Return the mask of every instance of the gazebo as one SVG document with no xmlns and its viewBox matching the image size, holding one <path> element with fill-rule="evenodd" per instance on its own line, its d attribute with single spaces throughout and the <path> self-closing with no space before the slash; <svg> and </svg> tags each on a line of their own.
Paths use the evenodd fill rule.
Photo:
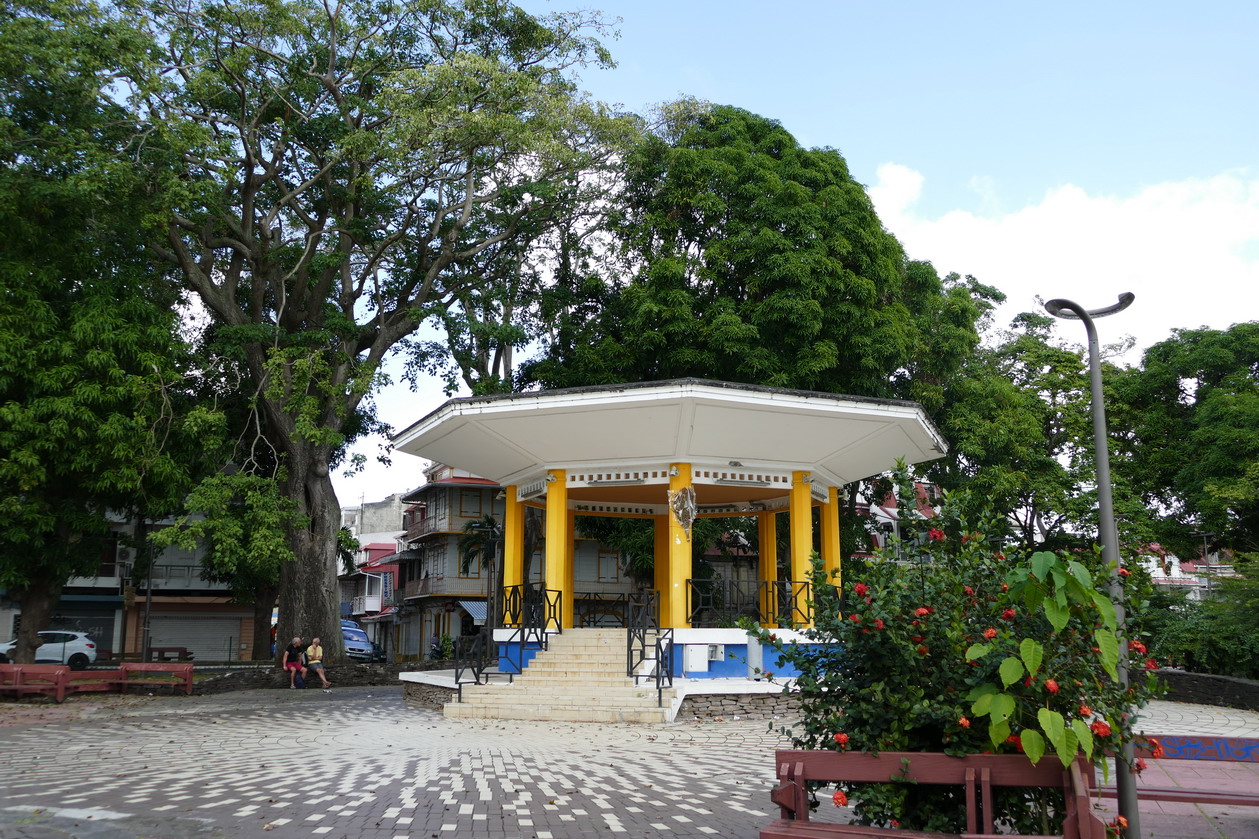
<svg viewBox="0 0 1259 839">
<path fill-rule="evenodd" d="M 917 403 L 692 379 L 682 379 L 453 399 L 393 437 L 396 448 L 495 480 L 506 488 L 503 530 L 503 590 L 507 596 L 523 587 L 525 507 L 532 506 L 545 511 L 544 581 L 557 606 L 551 618 L 559 631 L 572 627 L 574 522 L 577 515 L 641 517 L 655 522 L 654 583 L 660 628 L 684 629 L 691 626 L 693 592 L 691 525 L 699 517 L 754 516 L 759 520 L 760 617 L 763 623 L 806 624 L 810 559 L 815 543 L 813 509 L 818 509 L 820 556 L 833 584 L 840 584 L 839 487 L 890 469 L 898 458 L 912 464 L 943 456 L 947 444 Z M 785 512 L 790 522 L 790 580 L 779 580 L 774 519 Z"/>
</svg>

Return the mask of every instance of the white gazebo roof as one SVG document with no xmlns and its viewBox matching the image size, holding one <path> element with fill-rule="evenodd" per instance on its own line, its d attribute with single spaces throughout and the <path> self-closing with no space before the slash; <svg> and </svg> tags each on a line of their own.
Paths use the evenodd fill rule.
<svg viewBox="0 0 1259 839">
<path fill-rule="evenodd" d="M 888 471 L 899 458 L 911 464 L 940 457 L 948 450 L 946 442 L 917 403 L 691 379 L 672 380 L 453 399 L 393 437 L 396 449 L 466 470 L 506 485 L 536 480 L 548 469 L 617 470 L 680 462 L 726 469 L 807 471 L 823 483 L 838 486 Z"/>
</svg>

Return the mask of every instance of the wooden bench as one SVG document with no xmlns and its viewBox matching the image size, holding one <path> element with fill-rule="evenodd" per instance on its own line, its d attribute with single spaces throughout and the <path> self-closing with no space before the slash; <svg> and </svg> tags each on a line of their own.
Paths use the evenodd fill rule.
<svg viewBox="0 0 1259 839">
<path fill-rule="evenodd" d="M 1090 796 L 1094 774 L 1092 766 L 1081 756 L 1066 769 L 1052 756 L 1047 756 L 1034 766 L 1023 755 L 976 755 L 953 757 L 937 753 L 884 752 L 878 755 L 856 752 L 781 750 L 776 752 L 778 785 L 770 798 L 780 806 L 780 818 L 761 830 L 760 839 L 825 839 L 829 837 L 932 837 L 948 835 L 886 828 L 816 822 L 809 819 L 809 783 L 901 783 L 951 785 L 965 788 L 967 828 L 962 837 L 969 839 L 994 836 L 992 797 L 993 787 L 1054 787 L 1063 789 L 1066 803 L 1062 839 L 1105 839 L 1106 825 L 1091 811 Z"/>
<path fill-rule="evenodd" d="M 188 696 L 193 693 L 193 664 L 189 662 L 122 662 L 120 666 L 121 677 L 120 690 L 125 693 L 127 688 L 134 685 L 147 686 L 157 685 L 180 686 Z"/>
<path fill-rule="evenodd" d="M 1138 744 L 1135 752 L 1138 757 L 1153 759 L 1214 761 L 1259 763 L 1259 739 L 1204 736 L 1154 735 L 1142 735 L 1145 741 Z M 1144 785 L 1138 777 L 1136 788 L 1139 800 L 1239 806 L 1259 806 L 1259 791 L 1249 792 Z M 1115 786 L 1104 786 L 1099 789 L 1099 795 L 1109 798 L 1117 798 Z"/>
<path fill-rule="evenodd" d="M 66 686 L 66 677 L 72 672 L 67 665 L 31 664 L 0 664 L 0 693 L 10 693 L 18 697 L 28 694 L 40 694 L 53 696 L 58 703 L 64 701 Z"/>
<path fill-rule="evenodd" d="M 194 654 L 185 647 L 150 647 L 149 652 L 151 659 L 157 662 L 174 661 L 184 662 L 193 660 Z"/>
</svg>

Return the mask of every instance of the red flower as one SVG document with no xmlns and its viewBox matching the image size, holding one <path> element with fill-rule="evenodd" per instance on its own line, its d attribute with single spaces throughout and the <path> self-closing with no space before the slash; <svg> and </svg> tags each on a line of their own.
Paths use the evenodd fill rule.
<svg viewBox="0 0 1259 839">
<path fill-rule="evenodd" d="M 1165 753 L 1163 748 L 1158 740 L 1153 738 L 1147 738 L 1147 745 L 1151 751 L 1151 757 L 1157 759 L 1161 759 L 1165 757 Z"/>
<path fill-rule="evenodd" d="M 1004 561 L 1006 558 L 1004 554 L 1002 553 L 996 553 L 995 556 L 996 559 Z"/>
<path fill-rule="evenodd" d="M 1147 648 L 1141 641 L 1130 641 L 1128 645 L 1130 651 L 1134 651 L 1144 656 L 1147 652 Z"/>
<path fill-rule="evenodd" d="M 1120 830 L 1126 830 L 1128 827 L 1128 821 L 1123 815 L 1117 815 L 1111 825 L 1116 827 Z"/>
<path fill-rule="evenodd" d="M 1091 708 L 1084 704 L 1079 705 L 1079 715 L 1083 717 L 1088 717 L 1092 716 L 1093 712 Z"/>
<path fill-rule="evenodd" d="M 1150 671 L 1158 669 L 1158 664 L 1156 660 L 1152 658 L 1148 658 L 1145 663 L 1144 668 L 1146 671 Z"/>
<path fill-rule="evenodd" d="M 968 718 L 963 715 L 958 721 L 959 725 L 965 728 L 970 728 L 970 722 Z"/>
<path fill-rule="evenodd" d="M 772 680 L 774 676 L 773 672 L 768 672 L 768 671 L 763 674 L 766 679 L 768 680 Z"/>
<path fill-rule="evenodd" d="M 891 827 L 896 828 L 900 828 L 900 822 L 896 819 L 892 819 L 890 822 Z"/>
<path fill-rule="evenodd" d="M 1147 763 L 1144 759 L 1138 758 L 1135 762 L 1133 770 L 1134 773 L 1139 774 L 1149 767 Z"/>
<path fill-rule="evenodd" d="M 923 644 L 919 644 L 916 649 L 917 654 L 924 657 L 930 653 L 928 647 Z"/>
<path fill-rule="evenodd" d="M 849 802 L 845 793 L 841 790 L 837 790 L 833 796 L 833 802 L 836 807 L 847 807 Z"/>
<path fill-rule="evenodd" d="M 1008 592 L 1009 588 L 1008 584 L 1002 583 L 1001 587 L 1001 591 L 1004 592 Z"/>
<path fill-rule="evenodd" d="M 1013 620 L 1016 615 L 1016 611 L 1012 608 L 1007 608 L 1003 613 L 1003 618 L 1006 620 Z"/>
<path fill-rule="evenodd" d="M 965 595 L 970 596 L 974 596 L 974 591 L 972 587 L 968 586 L 964 586 L 963 590 Z"/>
<path fill-rule="evenodd" d="M 1130 576 L 1130 571 L 1125 568 L 1120 568 L 1117 573 L 1122 577 L 1126 577 Z"/>
<path fill-rule="evenodd" d="M 925 636 L 917 635 L 915 636 L 911 636 L 910 640 L 915 643 L 919 643 L 925 640 Z"/>
<path fill-rule="evenodd" d="M 835 743 L 836 743 L 842 747 L 847 745 L 849 741 L 849 735 L 843 732 L 837 732 L 833 737 Z"/>
<path fill-rule="evenodd" d="M 884 621 L 881 619 L 876 619 L 874 623 L 874 629 L 880 629 L 884 628 Z"/>
<path fill-rule="evenodd" d="M 1019 736 L 1015 735 L 1010 735 L 1006 740 L 1007 743 L 1011 743 L 1014 745 L 1018 752 L 1023 753 L 1024 749 Z"/>
<path fill-rule="evenodd" d="M 853 593 L 859 596 L 863 596 L 867 593 L 868 589 L 867 585 L 863 583 L 858 583 L 853 586 Z"/>
<path fill-rule="evenodd" d="M 1055 679 L 1049 679 L 1045 681 L 1045 688 L 1052 694 L 1057 694 L 1059 691 L 1059 686 Z"/>
<path fill-rule="evenodd" d="M 991 640 L 997 636 L 997 630 L 991 627 L 984 630 L 983 634 L 984 638 Z"/>
<path fill-rule="evenodd" d="M 850 620 L 856 623 L 861 623 L 861 616 L 855 612 L 850 614 Z"/>
<path fill-rule="evenodd" d="M 1089 727 L 1096 736 L 1104 738 L 1111 736 L 1112 731 L 1110 727 L 1105 721 L 1097 720 L 1092 723 Z"/>
<path fill-rule="evenodd" d="M 929 614 L 929 610 L 923 607 L 919 607 L 919 608 L 915 610 L 915 615 L 919 617 L 925 616 Z"/>
<path fill-rule="evenodd" d="M 945 532 L 939 529 L 933 528 L 928 531 L 928 538 L 932 541 L 943 541 L 946 537 Z"/>
</svg>

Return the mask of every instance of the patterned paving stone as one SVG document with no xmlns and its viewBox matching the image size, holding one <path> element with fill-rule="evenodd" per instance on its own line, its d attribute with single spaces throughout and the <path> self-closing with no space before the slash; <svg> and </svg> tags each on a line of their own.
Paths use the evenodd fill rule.
<svg viewBox="0 0 1259 839">
<path fill-rule="evenodd" d="M 762 721 L 693 722 L 656 726 L 456 720 L 403 704 L 398 688 L 309 692 L 259 691 L 211 697 L 162 697 L 143 702 L 86 698 L 65 714 L 37 724 L 0 725 L 0 839 L 160 839 L 262 837 L 396 838 L 561 839 L 588 835 L 753 838 L 773 813 L 768 794 L 773 782 L 773 750 L 786 743 Z M 1201 726 L 1211 724 L 1234 736 L 1259 735 L 1259 714 L 1158 703 L 1146 728 L 1166 733 L 1216 733 Z"/>
</svg>

